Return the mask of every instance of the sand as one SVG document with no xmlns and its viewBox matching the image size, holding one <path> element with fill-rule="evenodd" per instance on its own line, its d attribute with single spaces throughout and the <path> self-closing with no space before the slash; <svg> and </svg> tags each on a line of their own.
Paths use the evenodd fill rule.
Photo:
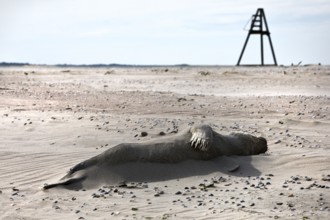
<svg viewBox="0 0 330 220">
<path fill-rule="evenodd" d="M 0 68 L 0 219 L 327 219 L 330 214 L 330 66 L 289 67 L 174 67 L 126 68 L 61 68 L 36 66 Z M 59 188 L 44 191 L 40 188 L 45 183 L 55 182 L 64 175 L 70 167 L 117 144 L 125 142 L 139 142 L 157 137 L 160 132 L 170 135 L 188 126 L 202 123 L 210 124 L 218 133 L 243 132 L 265 137 L 270 145 L 267 154 L 245 157 L 218 158 L 211 161 L 188 161 L 178 164 L 123 164 L 119 177 L 130 180 L 123 184 L 103 185 L 96 177 L 94 186 L 78 190 L 70 190 Z M 234 172 L 229 172 L 225 164 L 228 159 L 240 164 L 240 168 Z"/>
</svg>

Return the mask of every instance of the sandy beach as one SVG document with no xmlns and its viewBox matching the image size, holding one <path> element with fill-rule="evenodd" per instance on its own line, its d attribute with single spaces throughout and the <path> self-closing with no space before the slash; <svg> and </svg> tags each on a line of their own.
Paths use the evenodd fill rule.
<svg viewBox="0 0 330 220">
<path fill-rule="evenodd" d="M 65 68 L 41 66 L 0 67 L 0 219 L 305 219 L 329 219 L 330 213 L 330 66 L 268 67 L 123 67 L 111 68 Z M 168 136 L 187 127 L 201 123 L 210 124 L 218 133 L 242 132 L 267 138 L 269 149 L 267 153 L 254 156 L 233 156 L 229 158 L 220 157 L 210 161 L 187 161 L 177 164 L 155 164 L 131 165 L 126 167 L 125 184 L 104 185 L 96 179 L 95 186 L 76 191 L 60 188 L 41 190 L 43 184 L 57 181 L 74 165 L 120 143 L 139 142 L 158 137 L 161 132 Z M 232 160 L 241 165 L 237 171 L 230 173 L 224 164 L 225 160 Z"/>
</svg>

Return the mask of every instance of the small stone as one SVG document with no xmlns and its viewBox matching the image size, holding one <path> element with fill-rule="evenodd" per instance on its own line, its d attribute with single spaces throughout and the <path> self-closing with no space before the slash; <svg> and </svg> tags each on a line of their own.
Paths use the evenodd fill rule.
<svg viewBox="0 0 330 220">
<path fill-rule="evenodd" d="M 149 134 L 146 132 L 141 132 L 140 136 L 143 137 L 145 137 Z"/>
<path fill-rule="evenodd" d="M 295 206 L 291 203 L 288 203 L 288 206 L 291 208 Z"/>
<path fill-rule="evenodd" d="M 94 193 L 93 195 L 92 193 L 92 197 L 95 198 L 100 198 L 100 195 Z"/>
<path fill-rule="evenodd" d="M 181 195 L 183 193 L 180 191 L 178 191 L 174 194 L 177 195 Z"/>
<path fill-rule="evenodd" d="M 164 191 L 160 191 L 155 194 L 154 195 L 155 197 L 159 197 L 160 195 L 164 194 Z"/>
</svg>

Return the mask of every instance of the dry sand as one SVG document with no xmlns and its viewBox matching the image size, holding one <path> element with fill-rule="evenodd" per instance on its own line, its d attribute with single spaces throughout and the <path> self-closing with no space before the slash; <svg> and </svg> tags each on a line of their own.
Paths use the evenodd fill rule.
<svg viewBox="0 0 330 220">
<path fill-rule="evenodd" d="M 269 67 L 265 68 L 227 67 L 113 68 L 74 68 L 70 69 L 32 66 L 19 68 L 0 68 L 0 219 L 327 219 L 330 215 L 330 67 L 322 66 L 298 67 Z M 210 161 L 189 161 L 173 165 L 156 165 L 126 166 L 126 171 L 140 181 L 118 185 L 102 185 L 77 191 L 58 188 L 43 191 L 39 188 L 45 183 L 55 182 L 64 175 L 70 167 L 119 143 L 143 141 L 154 137 L 161 132 L 169 135 L 190 125 L 207 123 L 220 133 L 245 132 L 267 138 L 270 150 L 264 155 L 231 158 L 242 165 L 236 172 L 228 173 L 221 165 L 225 157 Z M 142 169 L 148 169 L 148 176 L 144 176 Z M 162 175 L 162 170 L 167 173 L 172 175 Z M 147 137 L 140 134 L 147 131 Z"/>
</svg>

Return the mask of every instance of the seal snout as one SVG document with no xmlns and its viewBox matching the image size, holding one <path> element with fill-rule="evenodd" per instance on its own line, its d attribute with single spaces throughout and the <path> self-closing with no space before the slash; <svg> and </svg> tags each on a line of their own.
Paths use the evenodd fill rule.
<svg viewBox="0 0 330 220">
<path fill-rule="evenodd" d="M 257 146 L 258 154 L 264 153 L 268 150 L 267 141 L 264 137 L 258 137 L 258 141 Z"/>
</svg>

